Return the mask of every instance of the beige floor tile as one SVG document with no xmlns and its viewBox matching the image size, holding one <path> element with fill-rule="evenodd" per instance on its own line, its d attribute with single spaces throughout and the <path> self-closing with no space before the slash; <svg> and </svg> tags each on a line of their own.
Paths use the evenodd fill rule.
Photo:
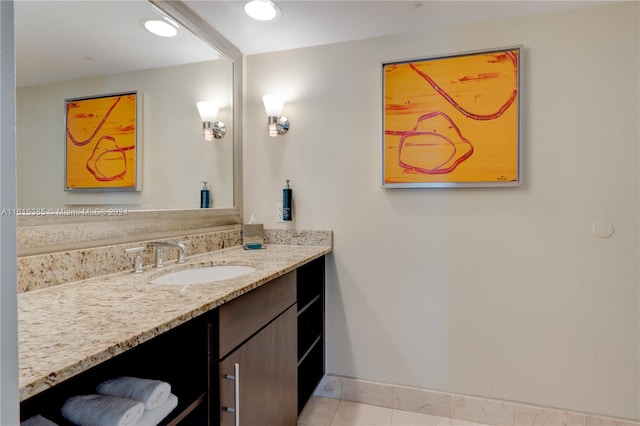
<svg viewBox="0 0 640 426">
<path fill-rule="evenodd" d="M 439 417 L 420 413 L 397 410 L 393 410 L 391 426 L 451 426 L 451 419 L 447 417 Z"/>
<path fill-rule="evenodd" d="M 378 426 L 382 425 L 391 426 L 392 409 L 341 400 L 336 411 L 330 426 Z"/>
<path fill-rule="evenodd" d="M 340 401 L 338 399 L 322 397 L 312 396 L 301 413 L 298 420 L 298 425 L 313 426 L 328 426 L 330 425 L 337 408 Z"/>
</svg>

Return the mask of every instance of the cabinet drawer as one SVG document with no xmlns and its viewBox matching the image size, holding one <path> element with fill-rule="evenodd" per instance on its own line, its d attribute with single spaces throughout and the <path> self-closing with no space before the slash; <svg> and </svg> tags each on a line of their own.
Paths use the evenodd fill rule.
<svg viewBox="0 0 640 426">
<path fill-rule="evenodd" d="M 289 307 L 296 302 L 296 271 L 292 271 L 237 298 L 219 307 L 219 358 L 223 357 Z"/>
</svg>

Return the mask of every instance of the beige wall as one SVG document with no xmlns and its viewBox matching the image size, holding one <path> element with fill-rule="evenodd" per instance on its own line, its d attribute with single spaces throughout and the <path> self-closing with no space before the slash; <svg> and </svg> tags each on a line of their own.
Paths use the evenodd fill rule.
<svg viewBox="0 0 640 426">
<path fill-rule="evenodd" d="M 300 229 L 334 229 L 335 250 L 328 263 L 327 338 L 327 372 L 360 378 L 639 419 L 639 174 L 639 2 L 628 2 L 545 16 L 508 20 L 409 35 L 368 40 L 247 57 L 244 186 L 245 217 L 252 213 L 267 226 L 275 226 L 275 210 L 285 179 L 292 179 L 296 225 Z M 381 188 L 381 61 L 523 44 L 524 184 L 521 188 L 392 190 Z M 291 119 L 290 134 L 273 140 L 267 136 L 261 96 L 269 92 L 283 93 L 289 98 L 283 113 Z M 594 221 L 609 220 L 616 228 L 612 238 L 600 239 L 591 232 Z"/>
</svg>

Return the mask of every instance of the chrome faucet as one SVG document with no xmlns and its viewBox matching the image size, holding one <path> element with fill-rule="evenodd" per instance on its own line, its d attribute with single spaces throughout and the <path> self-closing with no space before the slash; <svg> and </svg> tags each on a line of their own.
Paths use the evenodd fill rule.
<svg viewBox="0 0 640 426">
<path fill-rule="evenodd" d="M 181 264 L 185 262 L 185 257 L 190 254 L 187 248 L 184 243 L 178 242 L 150 242 L 146 245 L 150 247 L 155 247 L 155 267 L 160 268 L 164 266 L 163 251 L 164 247 L 174 247 L 178 248 L 178 258 L 177 263 Z"/>
<path fill-rule="evenodd" d="M 142 256 L 141 254 L 144 249 L 144 247 L 136 247 L 132 248 L 129 248 L 124 251 L 128 254 L 134 254 L 134 268 L 133 272 L 138 273 L 142 273 L 144 269 Z"/>
</svg>

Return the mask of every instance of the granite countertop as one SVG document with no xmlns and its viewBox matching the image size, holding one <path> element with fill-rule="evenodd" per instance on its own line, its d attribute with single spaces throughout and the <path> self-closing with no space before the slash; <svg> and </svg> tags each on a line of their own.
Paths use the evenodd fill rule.
<svg viewBox="0 0 640 426">
<path fill-rule="evenodd" d="M 237 247 L 189 257 L 184 265 L 168 263 L 160 270 L 147 266 L 143 273 L 122 272 L 18 294 L 19 392 L 21 401 L 26 399 L 179 325 L 331 251 L 328 246 L 269 245 L 266 249 L 248 250 Z M 257 271 L 232 279 L 206 284 L 178 285 L 157 285 L 148 283 L 157 276 L 185 268 L 221 264 L 252 265 Z"/>
</svg>

